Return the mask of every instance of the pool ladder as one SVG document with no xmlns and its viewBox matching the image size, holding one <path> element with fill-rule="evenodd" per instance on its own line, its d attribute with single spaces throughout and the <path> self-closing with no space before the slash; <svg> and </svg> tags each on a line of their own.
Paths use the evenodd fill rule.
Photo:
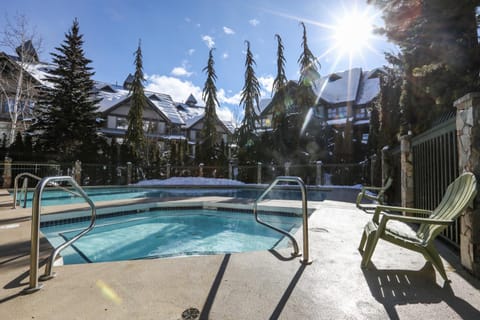
<svg viewBox="0 0 480 320">
<path fill-rule="evenodd" d="M 305 185 L 303 181 L 300 177 L 292 176 L 278 176 L 267 188 L 255 201 L 253 205 L 253 211 L 255 219 L 257 222 L 274 230 L 284 235 L 289 238 L 292 242 L 293 247 L 294 251 L 291 256 L 301 256 L 302 253 L 300 253 L 298 244 L 296 240 L 293 235 L 286 231 L 278 228 L 263 221 L 258 217 L 258 212 L 257 208 L 259 202 L 263 200 L 266 195 L 280 182 L 295 182 L 300 186 L 302 195 L 302 208 L 303 226 L 303 259 L 299 261 L 304 264 L 311 264 L 312 262 L 309 257 L 308 223 L 307 193 Z"/>
<path fill-rule="evenodd" d="M 33 198 L 32 211 L 31 238 L 30 271 L 29 287 L 23 290 L 26 293 L 30 293 L 35 292 L 41 289 L 43 285 L 38 282 L 39 279 L 43 281 L 53 278 L 55 275 L 52 271 L 53 264 L 58 254 L 63 250 L 88 232 L 94 227 L 96 218 L 96 208 L 93 202 L 79 185 L 75 181 L 71 176 L 56 176 L 54 177 L 46 177 L 40 180 L 35 189 Z M 44 188 L 49 184 L 53 184 L 58 186 L 58 182 L 69 182 L 74 189 L 78 192 L 78 195 L 84 198 L 91 208 L 91 216 L 90 225 L 71 239 L 60 245 L 51 252 L 46 265 L 44 275 L 38 277 L 39 261 L 39 236 L 40 222 L 41 200 Z"/>
<path fill-rule="evenodd" d="M 32 178 L 38 181 L 42 181 L 42 178 L 28 172 L 24 172 L 17 175 L 14 180 L 13 206 L 13 209 L 16 209 L 17 203 L 21 205 L 22 198 L 18 196 L 19 182 L 20 178 L 24 178 L 20 195 L 24 194 L 23 195 L 23 208 L 26 208 L 27 199 L 28 183 L 28 178 Z M 73 191 L 63 187 L 52 181 L 51 184 L 60 189 L 64 191 L 72 194 L 76 196 L 80 197 L 81 195 Z"/>
</svg>

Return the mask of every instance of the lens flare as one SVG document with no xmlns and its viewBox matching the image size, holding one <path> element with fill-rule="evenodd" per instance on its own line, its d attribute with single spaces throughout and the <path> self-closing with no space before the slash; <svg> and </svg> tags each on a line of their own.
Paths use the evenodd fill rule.
<svg viewBox="0 0 480 320">
<path fill-rule="evenodd" d="M 120 305 L 122 302 L 122 300 L 112 288 L 102 280 L 97 280 L 96 284 L 97 286 L 100 290 L 103 296 L 115 303 L 115 304 Z"/>
</svg>

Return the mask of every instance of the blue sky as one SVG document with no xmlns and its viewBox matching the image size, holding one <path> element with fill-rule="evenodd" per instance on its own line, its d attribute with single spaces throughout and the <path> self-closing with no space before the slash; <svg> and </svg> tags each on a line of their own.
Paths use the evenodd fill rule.
<svg viewBox="0 0 480 320">
<path fill-rule="evenodd" d="M 31 26 L 43 40 L 41 59 L 48 62 L 51 58 L 50 53 L 61 44 L 74 19 L 78 18 L 81 32 L 84 36 L 84 48 L 87 58 L 91 59 L 95 73 L 94 80 L 121 84 L 128 74 L 134 72 L 134 53 L 141 38 L 144 71 L 147 76 L 147 88 L 170 94 L 175 101 L 184 101 L 192 92 L 199 101 L 206 76 L 202 70 L 206 65 L 210 48 L 214 47 L 215 70 L 218 78 L 216 83 L 221 107 L 219 113 L 233 113 L 237 119 L 241 113 L 238 103 L 244 82 L 245 40 L 249 40 L 256 62 L 255 72 L 262 85 L 262 95 L 270 97 L 271 84 L 276 72 L 276 45 L 275 34 L 279 34 L 283 39 L 287 79 L 298 79 L 298 59 L 301 53 L 302 29 L 298 22 L 303 21 L 306 25 L 309 48 L 319 59 L 322 75 L 355 67 L 361 67 L 367 70 L 384 65 L 383 52 L 395 49 L 383 39 L 372 36 L 356 46 L 361 48 L 350 53 L 339 48 L 337 30 L 346 26 L 342 36 L 356 41 L 363 35 L 356 35 L 359 16 L 362 21 L 371 20 L 376 24 L 381 24 L 378 10 L 365 4 L 366 0 L 234 0 L 228 1 L 216 0 L 136 1 L 94 0 L 71 1 L 55 0 L 17 0 L 2 3 L 3 10 L 10 20 L 14 20 L 16 14 L 25 14 Z M 0 27 L 5 26 L 6 16 L 2 14 L 0 18 Z"/>
</svg>

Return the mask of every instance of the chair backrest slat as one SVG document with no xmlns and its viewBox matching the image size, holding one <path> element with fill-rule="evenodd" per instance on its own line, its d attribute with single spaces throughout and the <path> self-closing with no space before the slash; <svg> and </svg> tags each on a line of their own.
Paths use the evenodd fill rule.
<svg viewBox="0 0 480 320">
<path fill-rule="evenodd" d="M 461 175 L 449 185 L 441 201 L 430 216 L 433 219 L 454 221 L 472 201 L 476 194 L 476 178 L 472 173 L 466 172 Z M 422 239 L 425 243 L 436 237 L 440 233 L 448 226 L 445 225 L 421 224 L 417 232 L 417 236 Z"/>
</svg>

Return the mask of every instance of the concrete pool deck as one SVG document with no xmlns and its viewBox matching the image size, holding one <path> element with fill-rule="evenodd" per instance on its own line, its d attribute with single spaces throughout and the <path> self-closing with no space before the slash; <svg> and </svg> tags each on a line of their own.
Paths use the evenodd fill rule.
<svg viewBox="0 0 480 320">
<path fill-rule="evenodd" d="M 450 284 L 445 284 L 438 273 L 418 254 L 380 241 L 372 259 L 373 263 L 367 271 L 360 268 L 361 255 L 357 249 L 364 224 L 371 216 L 355 208 L 355 204 L 337 201 L 327 201 L 308 204 L 316 209 L 309 219 L 310 257 L 314 260 L 310 266 L 299 263 L 301 258 L 290 258 L 290 249 L 236 254 L 142 260 L 76 265 L 54 266 L 57 278 L 44 282 L 43 290 L 27 295 L 21 293 L 29 285 L 30 221 L 31 209 L 10 209 L 6 195 L 0 192 L 0 319 L 283 319 L 436 319 L 480 319 L 480 281 L 472 277 L 460 266 L 458 257 L 442 244 L 437 244 L 445 263 Z M 48 255 L 50 247 L 46 239 L 41 239 L 41 261 Z M 298 201 L 274 201 L 276 206 L 302 206 Z M 187 317 L 189 308 L 200 309 L 200 317 Z M 233 202 L 229 198 L 207 198 L 212 202 Z M 300 229 L 296 235 L 302 247 L 302 233 Z"/>
</svg>

